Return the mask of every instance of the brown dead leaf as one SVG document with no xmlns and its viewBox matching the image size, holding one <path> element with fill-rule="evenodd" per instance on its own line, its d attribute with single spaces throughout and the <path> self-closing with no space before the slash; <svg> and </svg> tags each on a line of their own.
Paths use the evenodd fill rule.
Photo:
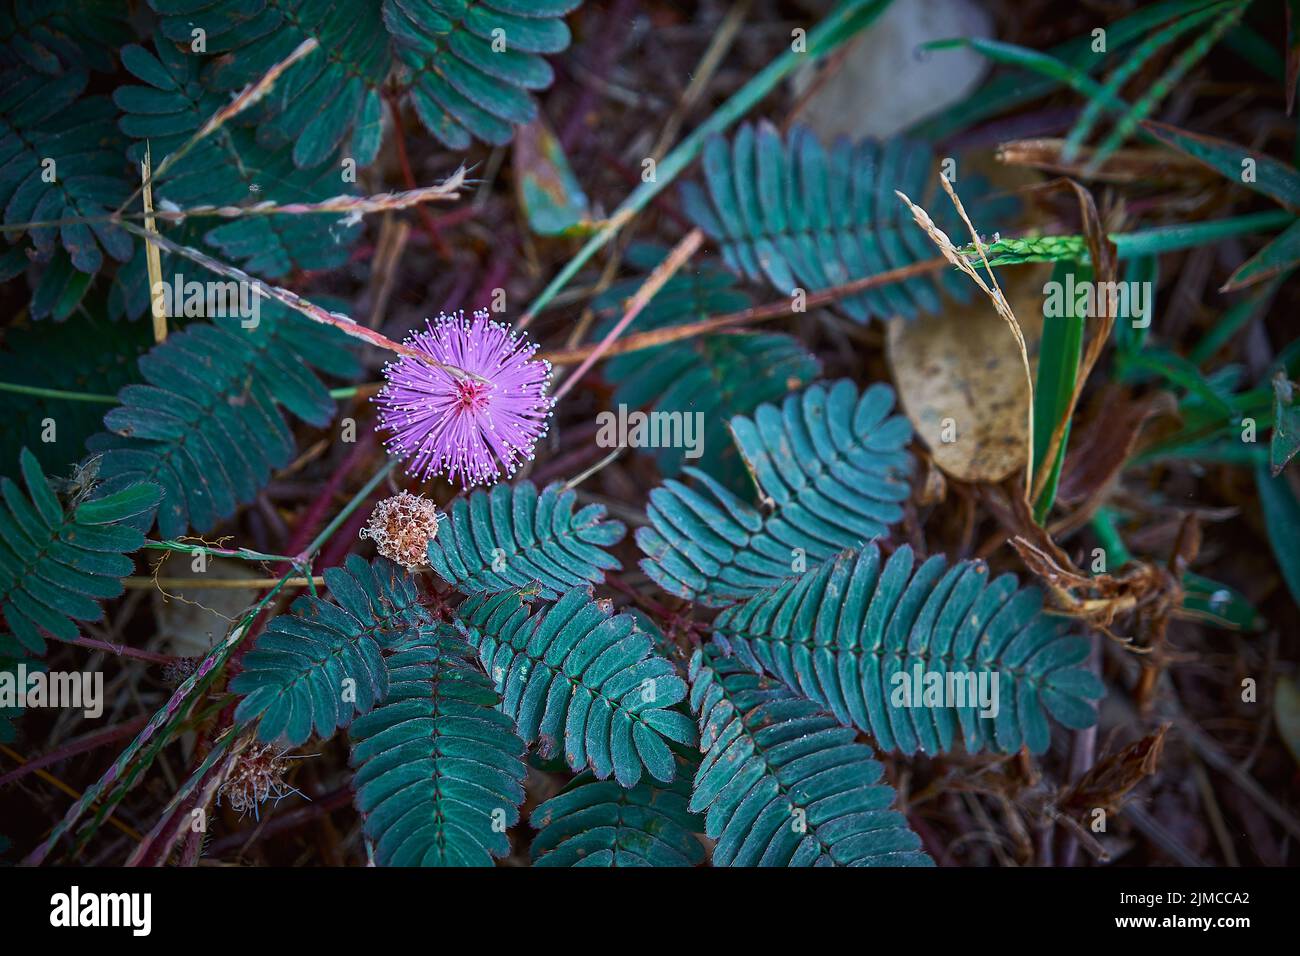
<svg viewBox="0 0 1300 956">
<path fill-rule="evenodd" d="M 887 324 L 887 353 L 904 411 L 943 472 L 958 480 L 998 482 L 1025 466 L 1028 389 L 1016 340 L 987 299 L 979 296 L 966 305 L 947 303 L 937 314 Z M 1041 330 L 1042 288 L 1050 276 L 1050 266 L 1024 266 L 1003 270 L 1000 277 L 1009 303 L 1022 324 L 1031 363 L 1035 363 Z M 944 441 L 955 428 L 955 440 Z M 944 431 L 949 418 L 952 429 Z"/>
<path fill-rule="evenodd" d="M 1057 802 L 1057 807 L 1064 812 L 1079 815 L 1100 807 L 1110 813 L 1118 811 L 1130 791 L 1144 779 L 1155 772 L 1170 725 L 1166 723 L 1155 732 L 1133 743 L 1095 765 L 1067 790 Z"/>
<path fill-rule="evenodd" d="M 1105 493 L 1134 450 L 1143 426 L 1155 415 L 1176 413 L 1176 402 L 1169 392 L 1157 392 L 1142 399 L 1134 400 L 1119 385 L 1106 385 L 1094 405 L 1093 412 L 1085 427 L 1075 432 L 1063 464 L 1056 500 L 1066 506 L 1076 506 Z"/>
<path fill-rule="evenodd" d="M 1092 182 L 1125 183 L 1151 181 L 1201 184 L 1212 181 L 1197 162 L 1189 157 L 1171 155 L 1170 151 L 1143 147 L 1118 150 L 1112 153 L 1100 167 L 1087 176 Z M 1082 176 L 1090 164 L 1095 151 L 1091 147 L 1083 146 L 1078 160 L 1066 164 L 1060 157 L 1065 142 L 1063 138 L 1031 138 L 1002 143 L 995 154 L 1000 162 L 1031 167 L 1041 171 L 1071 177 Z"/>
<path fill-rule="evenodd" d="M 1156 670 L 1163 664 L 1164 633 L 1170 614 L 1180 606 L 1183 594 L 1178 575 L 1166 567 L 1132 560 L 1118 573 L 1088 575 L 1063 556 L 1053 544 L 1056 553 L 1022 536 L 1016 536 L 1010 540 L 1027 567 L 1050 591 L 1055 609 L 1082 621 L 1135 651 L 1161 658 L 1152 663 Z M 1120 619 L 1130 620 L 1136 638 L 1117 636 L 1112 630 Z M 1050 542 L 1045 531 L 1041 534 Z"/>
</svg>

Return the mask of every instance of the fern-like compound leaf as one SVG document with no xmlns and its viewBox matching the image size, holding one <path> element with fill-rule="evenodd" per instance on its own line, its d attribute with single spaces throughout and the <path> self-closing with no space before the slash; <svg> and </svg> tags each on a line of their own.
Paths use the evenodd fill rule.
<svg viewBox="0 0 1300 956">
<path fill-rule="evenodd" d="M 104 264 L 104 255 L 123 262 L 131 258 L 132 244 L 126 232 L 105 218 L 127 198 L 130 190 L 123 176 L 122 149 L 125 144 L 116 128 L 114 104 L 104 96 L 82 96 L 88 81 L 85 71 L 70 71 L 50 78 L 18 65 L 0 74 L 0 201 L 6 225 L 63 220 L 92 220 L 31 228 L 28 232 L 37 261 L 49 262 L 60 249 L 80 277 L 67 276 L 69 282 L 77 282 L 76 299 Z"/>
<path fill-rule="evenodd" d="M 838 140 L 828 151 L 806 127 L 794 127 L 784 141 L 774 126 L 767 122 L 739 127 L 731 142 L 717 135 L 706 144 L 703 155 L 705 188 L 690 182 L 682 187 L 685 213 L 719 245 L 728 267 L 756 282 L 765 282 L 783 296 L 800 289 L 812 293 L 935 257 L 933 247 L 894 192 L 898 189 L 918 201 L 934 183 L 932 155 L 926 144 L 897 137 L 883 142 Z M 841 298 L 836 305 L 856 321 L 935 312 L 941 303 L 935 281 L 916 277 Z M 984 186 L 974 176 L 963 178 L 962 197 L 982 229 L 993 225 L 985 220 L 1006 214 L 996 207 L 985 211 L 976 202 Z M 964 302 L 970 290 L 951 269 L 936 280 L 948 294 Z M 935 216 L 943 227 L 954 217 L 946 211 Z"/>
<path fill-rule="evenodd" d="M 983 562 L 960 562 L 950 567 L 941 555 L 917 565 L 911 547 L 901 547 L 885 562 L 874 542 L 722 612 L 714 623 L 716 635 L 753 668 L 773 675 L 797 692 L 831 711 L 841 723 L 870 733 L 882 750 L 948 752 L 959 738 L 970 753 L 986 749 L 1012 754 L 1024 746 L 1039 754 L 1050 744 L 1047 712 L 1069 728 L 1085 728 L 1096 722 L 1093 702 L 1105 692 L 1098 679 L 1080 663 L 1088 656 L 1088 641 L 1071 633 L 1070 621 L 1042 613 L 1042 593 L 1035 587 L 1020 588 L 1014 575 L 1006 574 L 991 580 Z"/>
<path fill-rule="evenodd" d="M 735 441 L 768 510 L 762 513 L 698 470 L 685 469 L 700 484 L 697 489 L 671 479 L 650 493 L 649 526 L 637 530 L 636 539 L 645 556 L 640 565 L 665 591 L 714 606 L 746 597 L 827 561 L 840 551 L 879 536 L 902 517 L 901 502 L 907 498 L 911 457 L 905 449 L 912 430 L 904 416 L 892 415 L 893 391 L 885 385 L 873 385 L 860 395 L 852 383 L 844 379 L 828 387 L 818 383 L 776 405 L 760 405 L 752 419 L 741 415 L 730 423 Z"/>
<path fill-rule="evenodd" d="M 312 367 L 344 375 L 355 373 L 355 360 L 340 332 L 302 318 L 278 306 L 266 304 L 256 328 L 246 328 L 235 318 L 193 325 L 170 336 L 138 360 L 145 384 L 128 385 L 118 394 L 122 404 L 108 413 L 103 422 L 110 432 L 92 436 L 87 445 L 103 455 L 100 474 L 107 481 L 145 480 L 162 485 L 166 495 L 158 513 L 158 527 L 164 537 L 182 536 L 188 527 L 204 532 L 254 498 L 275 469 L 288 464 L 294 452 L 293 437 L 279 407 L 312 424 L 322 426 L 330 421 L 335 405 Z"/>
<path fill-rule="evenodd" d="M 607 603 L 593 600 L 590 588 L 574 588 L 548 608 L 532 614 L 519 592 L 469 597 L 457 610 L 457 626 L 479 653 L 480 660 L 503 698 L 501 709 L 514 720 L 520 736 L 530 745 L 537 741 L 542 757 L 551 757 L 562 747 L 569 766 L 578 772 L 589 767 L 600 780 L 613 775 L 622 786 L 631 788 L 641 780 L 643 769 L 662 782 L 674 779 L 677 764 L 667 740 L 690 746 L 696 740 L 692 721 L 673 707 L 686 696 L 686 686 L 666 659 L 654 653 L 652 639 L 637 628 L 630 614 L 614 614 Z"/>
<path fill-rule="evenodd" d="M 620 541 L 626 532 L 622 523 L 605 519 L 605 507 L 593 504 L 574 511 L 576 494 L 557 484 L 538 492 L 533 484 L 525 481 L 512 486 L 501 484 L 456 498 L 427 549 L 429 564 L 438 575 L 464 593 L 497 592 L 538 584 L 542 598 L 551 599 L 575 586 L 602 582 L 606 570 L 618 570 L 621 564 L 604 550 Z"/>
<path fill-rule="evenodd" d="M 350 730 L 356 802 L 365 819 L 365 834 L 374 842 L 376 863 L 385 866 L 488 866 L 511 850 L 505 829 L 518 821 L 527 768 L 522 758 L 525 749 L 509 718 L 497 709 L 499 699 L 490 682 L 469 660 L 473 651 L 446 626 L 422 627 L 417 636 L 386 659 L 388 695 L 383 704 L 355 721 Z"/>
<path fill-rule="evenodd" d="M 854 742 L 855 731 L 839 726 L 831 715 L 768 679 L 746 671 L 741 664 L 708 645 L 695 653 L 690 664 L 691 706 L 699 715 L 702 758 L 689 808 L 705 814 L 705 833 L 717 841 L 713 853 L 714 866 L 924 866 L 933 864 L 903 816 L 889 809 L 897 795 L 882 779 L 882 769 L 867 746 Z"/>
<path fill-rule="evenodd" d="M 529 849 L 534 865 L 553 867 L 579 866 L 630 867 L 692 867 L 702 863 L 706 854 L 696 834 L 702 833 L 703 821 L 687 810 L 692 774 L 689 768 L 681 768 L 688 772 L 680 773 L 672 784 L 660 786 L 644 781 L 627 790 L 614 781 L 601 781 L 585 772 L 570 782 L 559 794 L 535 808 L 529 821 L 538 832 Z"/>
<path fill-rule="evenodd" d="M 197 4 L 192 0 L 150 0 L 151 6 L 162 16 L 161 33 L 171 42 L 189 46 L 194 28 L 207 30 L 206 52 L 215 56 L 202 75 L 204 85 L 215 92 L 229 95 L 256 81 L 310 37 L 320 44 L 319 49 L 290 67 L 277 80 L 269 95 L 265 135 L 293 143 L 292 160 L 300 168 L 310 168 L 332 159 L 341 146 L 345 156 L 362 166 L 373 161 L 381 141 L 381 88 L 392 66 L 392 55 L 378 4 L 348 0 L 227 0 Z"/>
<path fill-rule="evenodd" d="M 53 492 L 34 455 L 24 448 L 20 456 L 20 467 L 27 490 L 25 495 L 10 478 L 0 478 L 0 614 L 13 634 L 28 649 L 38 655 L 46 650 L 42 630 L 61 640 L 75 640 L 79 634 L 76 621 L 97 621 L 103 617 L 99 601 L 120 595 L 124 589 L 120 579 L 131 574 L 134 565 L 128 555 L 143 546 L 144 537 L 136 525 L 150 522 L 160 497 L 160 488 L 148 482 L 136 482 L 67 509 Z"/>
<path fill-rule="evenodd" d="M 132 33 L 118 0 L 5 0 L 0 5 L 0 69 L 16 66 L 48 76 L 88 69 L 109 74 L 116 68 L 111 51 Z"/>
<path fill-rule="evenodd" d="M 187 208 L 204 205 L 245 206 L 260 202 L 291 203 L 320 201 L 349 192 L 338 165 L 317 159 L 307 168 L 299 168 L 288 150 L 266 140 L 265 134 L 231 122 L 201 141 L 167 168 L 154 188 L 155 202 Z M 151 50 L 132 43 L 121 50 L 122 63 L 142 84 L 123 84 L 114 91 L 114 101 L 123 112 L 118 125 L 134 142 L 128 154 L 135 162 L 143 159 L 147 141 L 155 168 L 179 149 L 230 100 L 228 95 L 202 84 L 199 56 L 181 50 L 159 35 Z M 219 258 L 237 263 L 248 272 L 276 279 L 295 269 L 324 269 L 342 265 L 361 226 L 314 215 L 250 215 L 194 220 L 173 238 L 185 245 L 206 245 Z M 125 272 L 130 284 L 128 314 L 136 315 L 148 304 L 148 286 L 142 248 Z M 311 63 L 321 66 L 335 63 L 330 53 L 321 49 L 282 76 L 274 91 Z M 162 277 L 171 284 L 177 271 L 195 279 L 198 267 L 167 258 Z M 278 32 L 267 38 L 277 41 L 288 34 Z"/>
<path fill-rule="evenodd" d="M 791 335 L 728 330 L 617 356 L 605 363 L 605 378 L 615 386 L 609 420 L 612 426 L 643 408 L 669 426 L 649 433 L 638 447 L 654 456 L 664 477 L 676 477 L 687 464 L 708 472 L 730 490 L 739 492 L 748 486 L 748 477 L 726 427 L 734 415 L 752 413 L 761 403 L 778 401 L 790 391 L 808 385 L 820 372 L 818 360 Z M 736 288 L 736 279 L 712 261 L 704 261 L 691 274 L 673 276 L 637 316 L 637 326 L 644 331 L 672 327 L 746 309 L 752 305 L 751 298 Z M 597 310 L 610 315 L 605 331 L 622 315 L 622 306 L 645 279 L 641 277 L 614 285 L 592 303 Z M 663 249 L 635 245 L 628 253 L 628 262 L 648 274 L 659 262 Z M 627 435 L 603 436 L 603 425 L 596 437 L 636 442 L 630 427 Z"/>
<path fill-rule="evenodd" d="M 383 18 L 396 46 L 397 56 L 411 77 L 411 101 L 427 129 L 451 149 L 464 150 L 476 139 L 500 146 L 511 140 L 515 126 L 530 123 L 538 113 L 530 92 L 546 88 L 553 82 L 553 71 L 541 54 L 559 53 L 569 45 L 570 32 L 562 17 L 582 4 L 579 0 L 383 0 Z"/>
<path fill-rule="evenodd" d="M 353 554 L 344 566 L 325 570 L 325 583 L 337 604 L 307 594 L 294 601 L 289 612 L 271 620 L 243 661 L 243 669 L 230 683 L 231 690 L 243 696 L 234 715 L 238 724 L 257 722 L 258 737 L 266 743 L 279 742 L 291 748 L 303 744 L 315 732 L 324 739 L 349 724 L 357 713 L 366 713 L 388 693 L 388 671 L 381 653 L 413 640 L 431 619 L 419 602 L 414 580 L 395 564 L 381 557 L 370 564 Z"/>
</svg>

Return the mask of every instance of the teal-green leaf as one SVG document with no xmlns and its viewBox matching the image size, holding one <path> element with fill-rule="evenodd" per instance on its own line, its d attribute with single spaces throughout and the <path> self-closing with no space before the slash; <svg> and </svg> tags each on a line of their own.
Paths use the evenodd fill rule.
<svg viewBox="0 0 1300 956">
<path fill-rule="evenodd" d="M 315 732 L 324 740 L 387 697 L 389 674 L 380 651 L 397 647 L 419 638 L 432 619 L 420 603 L 414 580 L 385 558 L 370 563 L 353 554 L 333 579 L 350 578 L 349 586 L 340 586 L 337 605 L 307 594 L 294 601 L 289 612 L 271 620 L 243 661 L 243 668 L 230 683 L 231 691 L 242 696 L 234 716 L 240 725 L 257 725 L 258 737 L 266 743 L 281 742 L 290 747 L 300 746 Z"/>
<path fill-rule="evenodd" d="M 54 493 L 33 454 L 24 447 L 20 456 L 26 495 L 8 478 L 0 479 L 4 497 L 0 504 L 0 615 L 20 642 L 32 653 L 42 654 L 46 646 L 42 631 L 67 641 L 77 638 L 77 621 L 99 620 L 103 615 L 97 601 L 119 595 L 123 589 L 119 579 L 130 573 L 132 564 L 125 556 L 142 546 L 144 538 L 132 524 L 133 520 L 151 521 L 161 491 L 154 485 L 138 485 L 104 505 L 105 498 L 94 499 L 68 512 Z"/>
<path fill-rule="evenodd" d="M 376 862 L 382 866 L 488 866 L 511 850 L 505 829 L 518 821 L 527 768 L 522 759 L 524 748 L 509 719 L 496 708 L 499 700 L 489 680 L 472 665 L 473 651 L 446 625 L 423 625 L 387 659 L 387 700 L 351 725 L 352 763 L 357 769 L 352 785 L 367 837 L 374 843 Z"/>
<path fill-rule="evenodd" d="M 589 588 L 576 588 L 561 595 L 551 607 L 531 613 L 519 592 L 471 596 L 457 609 L 455 625 L 474 648 L 502 698 L 501 709 L 514 720 L 520 736 L 546 759 L 563 749 L 569 766 L 577 772 L 589 767 L 599 779 L 614 775 L 623 787 L 633 787 L 641 780 L 643 769 L 658 780 L 671 781 L 675 770 L 663 757 L 667 746 L 653 721 L 656 714 L 669 712 L 687 693 L 669 662 L 654 652 L 652 640 L 638 628 L 631 614 L 615 614 L 606 602 L 595 601 Z"/>
<path fill-rule="evenodd" d="M 649 526 L 638 529 L 635 538 L 645 556 L 640 565 L 653 580 L 670 593 L 717 607 L 786 580 L 884 532 L 902 517 L 901 502 L 907 497 L 912 458 L 906 450 L 912 428 L 902 416 L 890 415 L 894 393 L 885 385 L 873 385 L 860 394 L 853 382 L 842 380 L 829 385 L 818 383 L 785 398 L 781 406 L 761 404 L 752 417 L 738 416 L 730 420 L 733 437 L 766 511 L 760 511 L 696 468 L 683 469 L 697 484 L 693 487 L 671 479 L 650 493 Z"/>
<path fill-rule="evenodd" d="M 962 562 L 949 569 L 938 555 L 915 567 L 910 547 L 903 546 L 884 562 L 874 541 L 861 550 L 846 551 L 827 564 L 725 609 L 713 622 L 715 638 L 756 672 L 771 674 L 792 690 L 830 710 L 841 724 L 870 733 L 882 750 L 938 752 L 949 749 L 953 728 L 960 722 L 967 750 L 1017 751 L 1023 741 L 1039 753 L 1049 744 L 1039 698 L 1050 690 L 1054 712 L 1066 711 L 1075 726 L 1092 724 L 1093 702 L 1105 692 L 1094 676 L 1078 666 L 1077 643 L 1066 625 L 1042 613 L 1042 594 L 1033 588 L 1019 589 L 1010 575 L 988 584 L 986 567 L 981 562 Z"/>
<path fill-rule="evenodd" d="M 794 127 L 784 140 L 767 121 L 739 126 L 730 144 L 719 135 L 706 142 L 701 159 L 705 190 L 688 183 L 683 188 L 683 206 L 688 216 L 717 243 L 728 267 L 752 281 L 768 283 L 779 295 L 810 294 L 931 257 L 933 252 L 911 226 L 893 192 L 896 188 L 920 195 L 931 177 L 931 152 L 921 144 L 898 138 L 884 142 L 840 143 L 829 153 L 806 127 Z M 940 301 L 930 281 L 914 278 L 892 286 L 841 297 L 833 306 L 858 321 L 935 311 Z M 1009 202 L 985 200 L 986 183 L 970 176 L 963 183 L 963 199 L 981 225 L 1007 217 Z M 960 284 L 940 278 L 944 290 L 960 299 L 970 292 Z M 946 212 L 940 226 L 953 231 Z"/>
<path fill-rule="evenodd" d="M 523 481 L 512 486 L 503 483 L 457 498 L 441 521 L 437 536 L 427 545 L 429 564 L 436 574 L 465 593 L 502 591 L 538 584 L 542 598 L 551 598 L 576 586 L 603 582 L 606 571 L 619 569 L 620 563 L 606 551 L 623 538 L 626 529 L 620 522 L 607 520 L 603 506 L 591 505 L 575 511 L 576 494 L 555 483 L 539 493 L 531 482 Z"/>
<path fill-rule="evenodd" d="M 703 832 L 703 821 L 687 809 L 694 766 L 684 766 L 672 784 L 664 786 L 643 782 L 628 790 L 613 781 L 599 781 L 590 772 L 579 775 L 555 796 L 533 809 L 529 823 L 539 831 L 529 849 L 535 866 L 690 867 L 703 863 L 705 851 L 697 835 Z"/>
<path fill-rule="evenodd" d="M 702 757 L 695 778 L 689 810 L 705 815 L 705 834 L 714 839 L 713 866 L 933 866 L 902 814 L 889 809 L 897 795 L 882 779 L 882 768 L 865 745 L 854 742 L 855 731 L 838 726 L 833 717 L 770 680 L 756 677 L 711 644 L 696 651 L 690 663 L 691 705 L 699 720 Z"/>
</svg>

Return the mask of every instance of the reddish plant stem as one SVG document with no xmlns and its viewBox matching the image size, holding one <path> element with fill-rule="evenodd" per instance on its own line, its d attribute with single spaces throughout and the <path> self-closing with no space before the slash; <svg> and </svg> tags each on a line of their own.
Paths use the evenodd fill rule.
<svg viewBox="0 0 1300 956">
<path fill-rule="evenodd" d="M 162 664 L 174 663 L 182 658 L 143 650 L 123 645 L 117 645 L 80 635 L 74 640 L 68 640 L 60 638 L 54 638 L 66 644 L 88 648 L 109 653 L 117 656 L 147 661 L 151 663 Z"/>
<path fill-rule="evenodd" d="M 597 352 L 607 358 L 694 337 L 753 322 L 774 320 L 795 314 L 789 298 L 778 301 L 694 322 L 629 335 L 607 345 L 600 343 L 570 349 L 546 350 L 537 353 L 536 358 L 550 361 L 553 365 L 567 365 L 581 363 Z M 805 302 L 807 309 L 830 303 L 851 294 L 939 270 L 949 265 L 942 256 L 869 276 L 835 287 L 808 295 Z"/>
<path fill-rule="evenodd" d="M 148 720 L 148 715 L 141 715 L 122 724 L 89 733 L 73 739 L 57 749 L 39 757 L 32 758 L 26 763 L 0 777 L 0 788 L 13 783 L 31 773 L 79 754 L 84 753 L 120 739 L 132 736 L 138 732 Z"/>
<path fill-rule="evenodd" d="M 405 140 L 405 134 L 399 105 L 395 96 L 389 91 L 384 95 L 393 118 L 394 132 L 394 140 L 396 144 L 399 162 L 405 184 L 408 189 L 415 188 L 416 180 L 410 162 Z M 434 247 L 442 258 L 449 260 L 452 258 L 452 251 L 438 230 L 437 225 L 427 210 L 417 206 L 417 212 Z"/>
</svg>

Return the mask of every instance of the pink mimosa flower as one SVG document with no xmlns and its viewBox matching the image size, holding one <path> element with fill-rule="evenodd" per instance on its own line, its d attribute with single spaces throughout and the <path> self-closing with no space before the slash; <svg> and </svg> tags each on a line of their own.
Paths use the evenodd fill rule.
<svg viewBox="0 0 1300 956">
<path fill-rule="evenodd" d="M 468 371 L 480 378 L 462 377 L 404 354 L 384 367 L 386 383 L 374 400 L 379 409 L 380 429 L 392 433 L 384 441 L 389 453 L 407 460 L 407 473 L 426 478 L 441 474 L 467 485 L 494 482 L 532 458 L 537 440 L 545 434 L 553 400 L 544 394 L 552 373 L 550 362 L 531 360 L 537 348 L 505 325 L 490 320 L 487 311 L 479 310 L 468 320 L 461 311 L 454 316 L 443 314 L 405 342 L 438 362 Z"/>
</svg>

